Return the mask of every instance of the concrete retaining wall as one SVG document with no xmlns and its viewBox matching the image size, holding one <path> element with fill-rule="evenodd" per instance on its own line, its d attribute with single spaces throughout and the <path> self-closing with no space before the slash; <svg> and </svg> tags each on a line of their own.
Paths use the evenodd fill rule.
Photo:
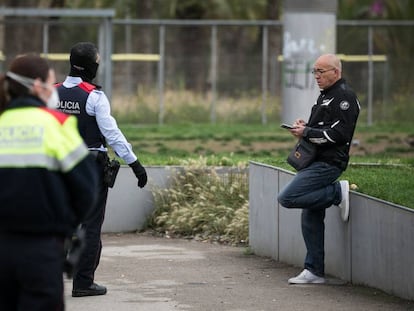
<svg viewBox="0 0 414 311">
<path fill-rule="evenodd" d="M 335 207 L 327 209 L 325 224 L 325 266 L 326 273 L 356 284 L 362 284 L 377 288 L 400 297 L 414 300 L 414 269 L 413 265 L 414 251 L 414 214 L 413 210 L 351 191 L 350 196 L 350 206 L 351 210 L 349 222 L 345 223 L 341 221 L 339 209 Z M 280 261 L 299 266 L 303 266 L 306 249 L 303 240 L 300 227 L 300 210 L 287 209 L 280 206 L 277 201 L 277 195 L 287 182 L 293 177 L 292 173 L 282 169 L 250 161 L 249 168 L 249 203 L 250 207 L 249 230 L 250 246 L 255 253 L 262 256 L 268 256 Z"/>
<path fill-rule="evenodd" d="M 102 228 L 103 232 L 128 232 L 142 229 L 148 217 L 150 216 L 154 209 L 152 190 L 155 187 L 165 188 L 168 182 L 168 178 L 171 174 L 172 170 L 165 167 L 160 167 L 156 166 L 150 167 L 146 167 L 147 173 L 149 177 L 147 185 L 143 189 L 137 188 L 137 180 L 131 169 L 127 166 L 121 166 L 114 187 L 109 190 L 107 206 L 106 207 L 105 220 Z"/>
<path fill-rule="evenodd" d="M 102 230 L 107 233 L 112 232 L 127 232 L 139 230 L 143 228 L 147 219 L 152 213 L 154 209 L 154 204 L 152 192 L 154 188 L 159 189 L 165 188 L 169 182 L 168 178 L 178 170 L 184 169 L 179 166 L 145 166 L 148 176 L 148 183 L 143 189 L 137 188 L 137 180 L 131 169 L 127 166 L 121 166 L 113 189 L 109 189 L 108 200 L 106 208 L 105 219 Z M 222 167 L 218 167 L 214 170 L 219 174 L 223 174 L 239 170 L 237 169 Z"/>
<path fill-rule="evenodd" d="M 406 208 L 351 191 L 350 198 L 351 213 L 349 222 L 343 223 L 340 218 L 339 208 L 330 207 L 326 212 L 325 231 L 326 273 L 356 284 L 362 284 L 380 289 L 403 298 L 414 300 L 414 270 L 413 266 L 414 250 L 414 211 Z M 249 228 L 250 247 L 258 255 L 271 257 L 277 260 L 302 267 L 306 251 L 300 228 L 300 210 L 285 209 L 279 205 L 276 199 L 279 191 L 294 175 L 289 171 L 255 162 L 249 162 L 249 203 L 250 207 Z M 103 232 L 127 232 L 141 229 L 154 209 L 153 198 L 151 191 L 154 187 L 166 187 L 172 171 L 169 167 L 146 167 L 149 178 L 148 185 L 143 189 L 137 188 L 137 181 L 130 168 L 124 165 L 120 170 L 115 186 L 109 193 L 105 221 L 103 227 Z"/>
</svg>

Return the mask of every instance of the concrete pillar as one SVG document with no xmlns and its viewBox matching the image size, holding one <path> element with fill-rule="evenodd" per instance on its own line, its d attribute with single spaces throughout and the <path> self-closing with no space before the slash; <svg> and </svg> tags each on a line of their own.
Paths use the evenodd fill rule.
<svg viewBox="0 0 414 311">
<path fill-rule="evenodd" d="M 311 73 L 315 59 L 320 55 L 326 53 L 336 53 L 336 20 L 337 0 L 284 0 L 283 27 L 283 44 L 282 89 L 283 93 L 282 100 L 282 122 L 291 123 L 297 118 L 308 119 L 312 107 L 319 93 L 319 89 Z"/>
</svg>

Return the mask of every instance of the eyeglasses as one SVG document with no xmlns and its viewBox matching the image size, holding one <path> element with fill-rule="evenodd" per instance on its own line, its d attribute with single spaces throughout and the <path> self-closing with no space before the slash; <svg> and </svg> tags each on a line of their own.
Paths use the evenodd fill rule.
<svg viewBox="0 0 414 311">
<path fill-rule="evenodd" d="M 335 68 L 331 68 L 329 69 L 324 70 L 322 69 L 312 69 L 311 73 L 314 75 L 321 75 L 326 72 L 337 69 Z"/>
</svg>

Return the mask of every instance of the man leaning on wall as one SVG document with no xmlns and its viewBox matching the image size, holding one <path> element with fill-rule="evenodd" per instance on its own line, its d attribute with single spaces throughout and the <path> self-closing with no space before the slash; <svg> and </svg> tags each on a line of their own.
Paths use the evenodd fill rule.
<svg viewBox="0 0 414 311">
<path fill-rule="evenodd" d="M 311 164 L 298 171 L 290 183 L 279 193 L 278 200 L 281 205 L 286 208 L 302 208 L 301 223 L 302 233 L 307 251 L 304 263 L 304 269 L 298 276 L 288 279 L 291 284 L 325 283 L 324 261 L 325 257 L 324 248 L 324 221 L 326 209 L 333 205 L 340 206 L 343 221 L 347 221 L 349 216 L 349 184 L 346 180 L 341 181 L 337 180 L 347 167 L 349 160 L 349 152 L 360 109 L 359 102 L 355 94 L 348 86 L 346 82 L 342 77 L 342 65 L 340 60 L 335 54 L 324 54 L 319 57 L 314 64 L 312 72 L 320 89 L 320 94 L 312 110 L 308 122 L 298 118 L 289 131 L 295 138 L 304 140 L 314 146 L 316 150 L 316 156 Z"/>
</svg>

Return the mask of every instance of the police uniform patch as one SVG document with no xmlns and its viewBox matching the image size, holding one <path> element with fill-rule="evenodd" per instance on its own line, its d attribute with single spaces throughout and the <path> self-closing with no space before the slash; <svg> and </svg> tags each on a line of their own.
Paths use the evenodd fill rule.
<svg viewBox="0 0 414 311">
<path fill-rule="evenodd" d="M 343 110 L 348 110 L 350 106 L 349 102 L 345 101 L 342 101 L 340 104 L 340 108 Z"/>
</svg>

